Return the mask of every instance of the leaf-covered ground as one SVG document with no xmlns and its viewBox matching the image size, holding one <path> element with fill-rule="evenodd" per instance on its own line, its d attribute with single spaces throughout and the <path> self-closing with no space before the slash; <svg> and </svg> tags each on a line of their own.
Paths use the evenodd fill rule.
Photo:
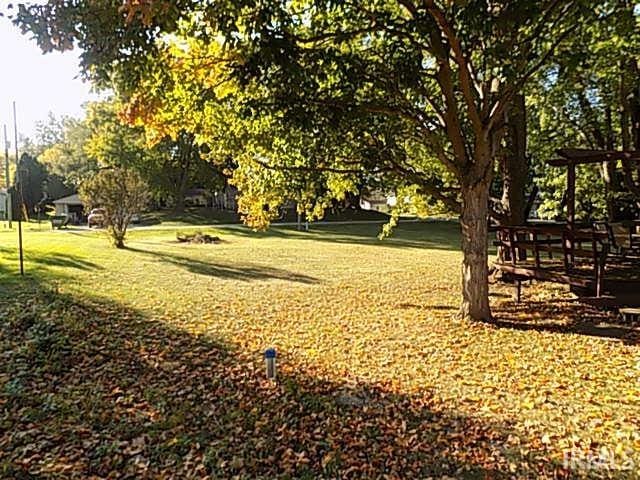
<svg viewBox="0 0 640 480">
<path fill-rule="evenodd" d="M 15 278 L 14 234 L 0 230 L 0 477 L 17 478 L 640 478 L 640 354 L 638 326 L 619 324 L 614 316 L 577 305 L 563 289 L 536 285 L 525 290 L 525 302 L 514 306 L 505 287 L 493 287 L 495 324 L 472 324 L 457 320 L 460 257 L 455 223 L 405 224 L 390 241 L 378 242 L 376 226 L 318 227 L 307 234 L 284 229 L 256 235 L 241 228 L 216 232 L 224 241 L 216 245 L 177 245 L 174 231 L 134 233 L 128 251 L 114 251 L 99 233 L 26 231 L 28 281 L 21 282 Z M 278 381 L 266 382 L 261 352 L 270 345 L 278 349 Z"/>
</svg>

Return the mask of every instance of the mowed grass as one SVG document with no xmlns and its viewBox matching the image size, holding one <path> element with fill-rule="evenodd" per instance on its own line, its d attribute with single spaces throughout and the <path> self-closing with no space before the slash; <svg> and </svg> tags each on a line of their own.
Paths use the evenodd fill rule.
<svg viewBox="0 0 640 480">
<path fill-rule="evenodd" d="M 258 234 L 241 227 L 209 231 L 223 240 L 217 245 L 189 245 L 176 243 L 174 230 L 132 232 L 125 251 L 114 250 L 101 232 L 25 231 L 27 281 L 16 278 L 15 233 L 0 229 L 0 295 L 2 299 L 2 408 L 0 464 L 5 477 L 33 474 L 82 478 L 90 477 L 297 478 L 441 478 L 637 478 L 640 466 L 640 396 L 638 332 L 633 326 L 615 325 L 613 315 L 579 307 L 563 289 L 535 286 L 526 290 L 526 302 L 514 306 L 505 287 L 493 286 L 494 324 L 475 324 L 456 319 L 460 287 L 459 227 L 454 222 L 403 224 L 389 240 L 377 240 L 378 225 L 316 226 L 309 233 L 282 228 Z M 278 381 L 265 382 L 261 354 L 269 346 L 278 350 Z"/>
</svg>

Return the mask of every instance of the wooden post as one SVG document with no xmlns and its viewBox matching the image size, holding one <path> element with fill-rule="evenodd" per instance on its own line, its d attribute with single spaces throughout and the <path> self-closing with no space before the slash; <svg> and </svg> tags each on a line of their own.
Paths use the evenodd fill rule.
<svg viewBox="0 0 640 480">
<path fill-rule="evenodd" d="M 512 265 L 516 265 L 517 261 L 516 238 L 516 236 L 513 228 L 509 228 L 508 230 L 509 240 L 509 251 Z"/>
<path fill-rule="evenodd" d="M 570 263 L 573 264 L 574 260 L 574 244 L 573 235 L 575 224 L 575 194 L 576 172 L 576 164 L 571 160 L 568 164 L 567 179 L 567 220 L 569 235 L 567 247 L 569 252 Z"/>
<path fill-rule="evenodd" d="M 602 288 L 602 276 L 603 272 L 601 269 L 599 252 L 598 251 L 597 235 L 594 229 L 592 233 L 592 240 L 591 244 L 593 253 L 594 268 L 596 289 L 596 297 L 600 297 Z"/>
<path fill-rule="evenodd" d="M 576 165 L 572 162 L 568 162 L 567 183 L 567 221 L 571 226 L 572 229 L 575 222 L 575 194 L 576 172 Z"/>
<path fill-rule="evenodd" d="M 503 234 L 502 230 L 498 229 L 497 231 L 496 229 L 496 234 L 497 252 L 498 262 L 502 264 L 505 260 L 505 253 L 503 241 Z"/>
</svg>

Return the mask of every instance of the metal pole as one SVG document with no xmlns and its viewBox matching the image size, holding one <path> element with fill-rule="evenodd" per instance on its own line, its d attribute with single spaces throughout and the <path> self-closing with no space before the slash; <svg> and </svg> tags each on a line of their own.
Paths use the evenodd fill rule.
<svg viewBox="0 0 640 480">
<path fill-rule="evenodd" d="M 19 160 L 18 155 L 18 137 L 17 124 L 16 107 L 16 103 L 14 100 L 13 104 L 13 108 L 14 130 L 14 140 L 15 156 L 16 168 Z"/>
<path fill-rule="evenodd" d="M 9 228 L 13 227 L 12 226 L 12 205 L 10 191 L 10 181 L 9 158 L 9 144 L 8 142 L 7 127 L 5 123 L 4 128 L 5 156 L 5 178 L 6 184 L 7 194 L 5 202 L 7 219 L 9 224 Z"/>
<path fill-rule="evenodd" d="M 19 247 L 19 253 L 20 271 L 20 275 L 24 277 L 24 262 L 23 247 L 22 230 L 21 213 L 18 218 L 18 225 Z"/>
<path fill-rule="evenodd" d="M 22 179 L 21 177 L 19 183 L 20 193 L 20 201 L 18 219 L 19 248 L 20 274 L 24 276 L 24 261 L 23 250 L 22 227 L 22 216 L 24 209 L 22 190 Z M 16 170 L 16 174 L 19 174 L 18 157 L 18 134 L 17 127 L 16 104 L 14 100 L 13 105 L 14 131 L 15 151 Z"/>
</svg>

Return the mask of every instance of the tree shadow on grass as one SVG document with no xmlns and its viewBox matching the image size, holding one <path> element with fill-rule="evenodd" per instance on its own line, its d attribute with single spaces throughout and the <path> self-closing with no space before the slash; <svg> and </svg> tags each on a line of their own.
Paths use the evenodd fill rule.
<svg viewBox="0 0 640 480">
<path fill-rule="evenodd" d="M 68 254 L 50 253 L 45 255 L 43 254 L 34 254 L 30 252 L 25 257 L 25 263 L 33 262 L 39 266 L 48 267 L 57 267 L 70 268 L 84 270 L 102 270 L 104 267 L 78 256 Z"/>
<path fill-rule="evenodd" d="M 542 453 L 532 448 L 509 447 L 510 426 L 462 416 L 425 392 L 421 395 L 396 394 L 378 385 L 351 385 L 338 378 L 330 381 L 298 367 L 286 351 L 278 358 L 283 371 L 275 384 L 265 381 L 260 351 L 243 351 L 212 337 L 193 335 L 117 304 L 82 300 L 36 288 L 16 295 L 12 301 L 0 303 L 3 360 L 0 364 L 0 374 L 3 381 L 0 440 L 0 475 L 9 478 L 232 478 L 421 478 L 447 475 L 460 479 L 537 478 L 570 478 L 568 473 L 544 460 Z"/>
<path fill-rule="evenodd" d="M 100 265 L 87 260 L 83 257 L 68 253 L 64 253 L 49 252 L 45 253 L 28 249 L 25 253 L 24 260 L 26 265 L 30 264 L 38 267 L 55 267 L 70 268 L 84 270 L 90 270 L 103 269 Z M 0 247 L 0 255 L 9 257 L 13 260 L 17 260 L 18 253 L 16 249 L 12 249 L 7 247 Z"/>
<path fill-rule="evenodd" d="M 191 225 L 201 225 L 222 224 L 239 223 L 241 222 L 239 214 L 237 212 L 213 209 L 209 207 L 193 207 L 187 209 L 182 213 L 177 213 L 169 211 L 159 212 L 152 214 L 143 216 L 142 224 L 147 225 L 158 224 L 164 222 L 179 222 Z"/>
<path fill-rule="evenodd" d="M 45 284 L 64 281 L 74 277 L 73 270 L 102 270 L 103 267 L 77 255 L 56 253 L 43 253 L 31 251 L 26 252 L 24 260 L 25 277 L 20 276 L 18 255 L 15 249 L 0 247 L 0 296 L 18 284 L 22 284 L 24 280 Z"/>
<path fill-rule="evenodd" d="M 614 313 L 602 310 L 571 300 L 556 299 L 552 302 L 548 301 L 538 301 L 504 302 L 493 309 L 494 320 L 489 322 L 499 328 L 507 328 L 517 330 L 577 334 L 619 340 L 626 344 L 640 344 L 640 324 L 625 323 Z"/>
<path fill-rule="evenodd" d="M 460 234 L 459 224 L 455 222 L 426 221 L 420 222 L 402 223 L 395 228 L 391 236 L 381 240 L 377 237 L 381 232 L 383 223 L 373 224 L 342 224 L 338 225 L 324 224 L 310 224 L 310 231 L 298 231 L 295 226 L 273 226 L 265 232 L 255 232 L 243 226 L 233 227 L 232 231 L 236 234 L 254 238 L 276 238 L 317 241 L 342 244 L 353 244 L 395 248 L 408 248 L 460 251 Z"/>
<path fill-rule="evenodd" d="M 195 274 L 220 278 L 244 281 L 253 281 L 277 279 L 306 284 L 312 284 L 319 283 L 318 279 L 314 277 L 281 269 L 259 265 L 254 265 L 248 264 L 240 265 L 236 263 L 226 264 L 205 262 L 188 257 L 150 250 L 146 250 L 127 246 L 127 250 L 145 255 L 152 256 L 160 261 L 185 269 Z"/>
</svg>

